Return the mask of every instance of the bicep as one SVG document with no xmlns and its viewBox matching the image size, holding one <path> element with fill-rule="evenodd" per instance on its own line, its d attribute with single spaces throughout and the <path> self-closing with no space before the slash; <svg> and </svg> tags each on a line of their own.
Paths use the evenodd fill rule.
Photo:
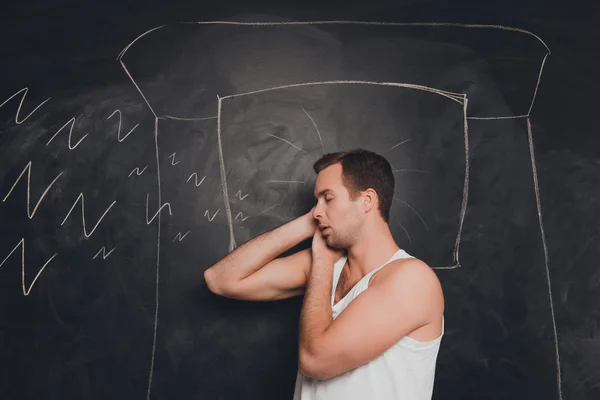
<svg viewBox="0 0 600 400">
<path fill-rule="evenodd" d="M 279 300 L 301 295 L 305 292 L 308 274 L 312 261 L 312 256 L 311 249 L 306 249 L 286 257 L 276 258 L 251 275 L 243 279 L 236 285 L 236 289 L 232 292 L 227 294 L 226 297 L 243 300 L 264 301 Z"/>
<path fill-rule="evenodd" d="M 437 307 L 437 276 L 434 280 L 429 267 L 417 265 L 421 262 L 414 262 L 401 268 L 376 282 L 350 303 L 346 308 L 331 324 L 317 343 L 315 352 L 311 355 L 305 353 L 305 366 L 316 376 L 327 378 L 334 376 L 364 364 L 375 358 L 412 331 L 427 324 Z"/>
</svg>

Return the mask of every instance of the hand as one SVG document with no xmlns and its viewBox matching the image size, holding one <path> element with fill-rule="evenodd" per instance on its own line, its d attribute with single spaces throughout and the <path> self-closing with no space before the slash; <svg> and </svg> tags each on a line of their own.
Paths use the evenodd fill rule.
<svg viewBox="0 0 600 400">
<path fill-rule="evenodd" d="M 329 266 L 333 266 L 344 254 L 344 249 L 339 249 L 333 248 L 328 246 L 324 238 L 320 229 L 316 229 L 313 236 L 312 247 L 312 254 L 313 260 L 318 260 L 322 261 L 325 265 Z"/>
<path fill-rule="evenodd" d="M 304 233 L 304 239 L 308 239 L 313 236 L 316 230 L 318 230 L 318 225 L 316 221 L 313 216 L 314 206 L 309 212 L 303 215 L 298 218 L 302 223 L 302 230 Z"/>
</svg>

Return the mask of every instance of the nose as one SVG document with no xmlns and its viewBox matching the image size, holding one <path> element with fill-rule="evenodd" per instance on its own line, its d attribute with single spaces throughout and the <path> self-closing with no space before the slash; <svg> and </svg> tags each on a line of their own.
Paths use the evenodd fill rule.
<svg viewBox="0 0 600 400">
<path fill-rule="evenodd" d="M 320 202 L 316 202 L 318 203 L 314 206 L 312 215 L 314 219 L 318 220 L 322 215 L 321 207 L 320 206 Z"/>
</svg>

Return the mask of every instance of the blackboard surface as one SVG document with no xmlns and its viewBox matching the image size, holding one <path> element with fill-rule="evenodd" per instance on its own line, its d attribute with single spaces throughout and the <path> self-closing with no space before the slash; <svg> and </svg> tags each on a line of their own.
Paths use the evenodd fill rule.
<svg viewBox="0 0 600 400">
<path fill-rule="evenodd" d="M 396 182 L 390 225 L 398 245 L 433 266 L 442 283 L 446 301 L 446 333 L 441 345 L 433 398 L 440 399 L 593 399 L 600 397 L 598 244 L 600 172 L 595 106 L 600 82 L 598 78 L 597 9 L 541 3 L 518 9 L 508 2 L 480 5 L 413 2 L 328 5 L 307 3 L 298 8 L 281 4 L 202 4 L 105 2 L 101 4 L 14 2 L 1 12 L 0 174 L 0 399 L 169 399 L 173 398 L 288 399 L 292 396 L 297 365 L 298 321 L 302 298 L 258 303 L 221 299 L 208 291 L 202 273 L 237 245 L 298 216 L 312 207 L 313 162 L 324 153 L 362 146 L 385 155 L 393 166 Z"/>
</svg>

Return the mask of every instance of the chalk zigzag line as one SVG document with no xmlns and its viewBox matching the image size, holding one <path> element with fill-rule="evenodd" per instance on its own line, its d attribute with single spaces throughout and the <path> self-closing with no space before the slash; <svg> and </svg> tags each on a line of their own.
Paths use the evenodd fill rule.
<svg viewBox="0 0 600 400">
<path fill-rule="evenodd" d="M 6 196 L 4 197 L 3 202 L 5 202 L 8 198 L 27 170 L 27 214 L 29 219 L 32 219 L 45 196 L 46 196 L 50 189 L 53 185 L 60 177 L 64 171 L 59 174 L 47 187 L 38 200 L 32 212 L 31 209 L 30 193 L 31 185 L 31 176 L 32 162 L 30 161 L 23 170 L 19 176 L 16 180 Z"/>
<path fill-rule="evenodd" d="M 180 243 L 191 231 L 187 231 L 186 233 L 182 235 L 182 233 L 180 232 L 177 234 L 173 240 L 174 243 L 177 239 Z"/>
<path fill-rule="evenodd" d="M 14 94 L 6 100 L 0 105 L 0 109 L 2 107 L 11 100 L 15 97 L 22 93 L 21 101 L 20 101 L 15 117 L 15 124 L 21 124 L 27 120 L 31 116 L 43 105 L 51 99 L 49 97 L 41 103 L 32 111 L 25 117 L 21 120 L 19 120 L 19 116 L 21 111 L 22 106 L 29 89 L 25 87 Z"/>
<path fill-rule="evenodd" d="M 123 142 L 139 125 L 139 123 L 134 126 L 123 138 L 121 138 L 122 118 L 122 114 L 120 110 L 116 109 L 111 115 L 106 118 L 109 119 L 116 113 L 119 115 L 118 126 L 117 138 L 119 142 Z"/>
<path fill-rule="evenodd" d="M 63 225 L 71 214 L 73 210 L 80 201 L 81 203 L 81 208 L 82 222 L 84 235 L 88 238 L 92 235 L 106 215 L 114 205 L 117 201 L 113 201 L 109 207 L 105 211 L 94 226 L 92 230 L 88 233 L 87 231 L 85 217 L 85 203 L 84 194 L 80 192 L 80 194 L 67 214 L 63 220 L 61 226 Z"/>
<path fill-rule="evenodd" d="M 1 268 L 4 264 L 17 249 L 21 246 L 21 266 L 22 272 L 21 277 L 22 285 L 22 289 L 24 296 L 28 296 L 32 288 L 47 265 L 57 256 L 57 253 L 52 256 L 42 267 L 38 272 L 33 280 L 30 285 L 28 289 L 26 289 L 25 284 L 25 240 L 23 237 L 19 242 L 2 262 L 0 264 Z"/>
<path fill-rule="evenodd" d="M 244 221 L 248 218 L 250 217 L 248 216 L 244 217 L 242 212 L 238 212 L 238 213 L 234 219 L 238 219 L 239 216 L 241 220 Z"/>
<path fill-rule="evenodd" d="M 242 196 L 242 194 L 241 190 L 238 190 L 235 195 L 236 196 L 241 200 L 243 200 L 250 194 L 246 194 Z"/>
<path fill-rule="evenodd" d="M 47 143 L 46 146 L 48 146 L 57 135 L 68 125 L 70 125 L 68 140 L 68 146 L 70 150 L 72 150 L 79 146 L 84 139 L 89 135 L 85 134 L 73 147 L 71 144 L 72 135 L 74 126 L 76 119 L 77 118 L 73 117 L 60 128 L 50 139 Z"/>
<path fill-rule="evenodd" d="M 131 177 L 134 173 L 138 176 L 141 176 L 145 171 L 148 167 L 149 166 L 146 166 L 140 171 L 139 167 L 136 167 L 130 172 L 129 177 Z"/>
<path fill-rule="evenodd" d="M 173 165 L 174 166 L 180 163 L 181 161 L 182 160 L 175 162 L 176 161 L 175 159 L 176 153 L 174 153 L 167 158 L 172 158 L 171 165 Z"/>
<path fill-rule="evenodd" d="M 205 175 L 198 183 L 198 174 L 194 172 L 194 173 L 191 174 L 187 180 L 186 183 L 189 182 L 194 176 L 194 183 L 196 187 L 198 187 L 202 184 L 206 177 Z"/>
<path fill-rule="evenodd" d="M 163 204 L 161 206 L 158 210 L 153 216 L 150 220 L 148 220 L 149 214 L 148 206 L 149 198 L 149 194 L 147 194 L 146 209 L 146 221 L 148 225 L 153 222 L 156 217 L 162 212 L 163 208 L 167 207 L 170 215 L 172 216 L 172 211 L 170 203 L 166 202 Z"/>
<path fill-rule="evenodd" d="M 219 213 L 220 209 L 218 209 L 211 218 L 210 214 L 208 210 L 206 210 L 204 216 L 206 216 L 208 218 L 209 222 L 212 222 L 218 213 Z"/>
<path fill-rule="evenodd" d="M 101 254 L 102 254 L 102 258 L 104 261 L 107 257 L 111 256 L 110 255 L 116 248 L 111 249 L 107 254 L 106 252 L 106 248 L 107 247 L 103 246 L 101 248 L 96 254 L 93 258 L 94 259 L 95 259 Z"/>
</svg>

